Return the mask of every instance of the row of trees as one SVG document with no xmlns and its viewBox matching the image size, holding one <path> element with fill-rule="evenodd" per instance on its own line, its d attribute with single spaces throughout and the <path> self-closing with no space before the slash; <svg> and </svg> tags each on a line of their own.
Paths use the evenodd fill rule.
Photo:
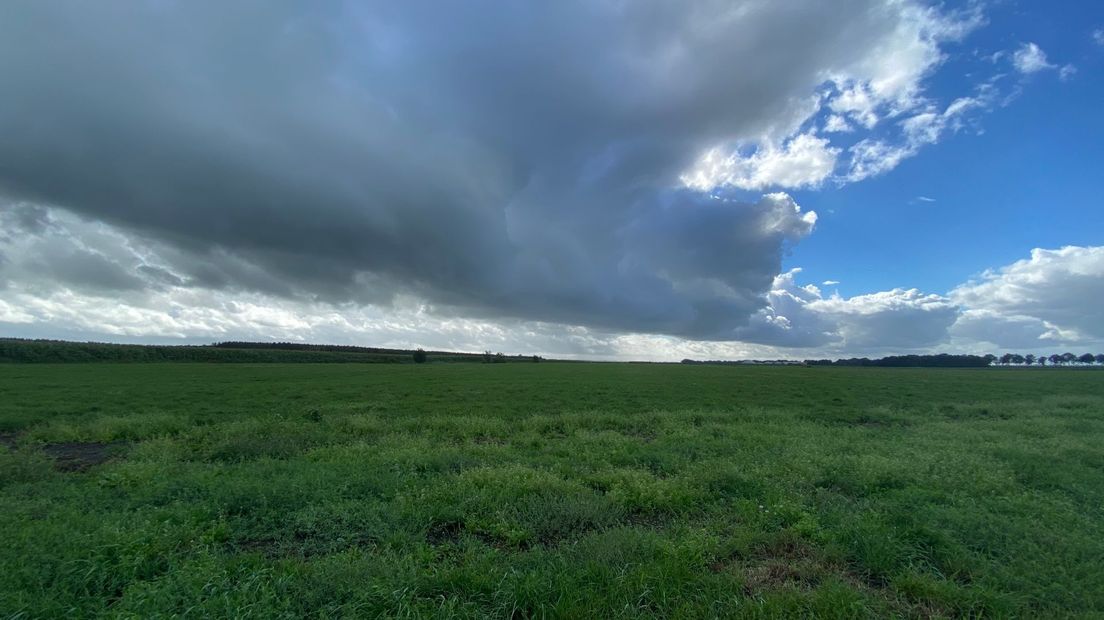
<svg viewBox="0 0 1104 620">
<path fill-rule="evenodd" d="M 838 359 L 834 361 L 826 359 L 816 360 L 805 360 L 806 364 L 812 366 L 860 366 L 883 367 L 984 367 L 989 366 L 994 356 L 962 355 L 944 354 L 929 355 L 909 355 L 889 356 L 875 359 L 863 358 Z"/>
<path fill-rule="evenodd" d="M 409 360 L 408 352 L 388 353 L 365 349 L 355 350 L 298 349 L 285 347 L 266 348 L 258 346 L 235 348 L 223 346 L 191 345 L 129 345 L 105 343 L 15 339 L 0 339 L 0 363 L 38 363 L 143 362 L 294 363 L 403 363 Z"/>
<path fill-rule="evenodd" d="M 483 363 L 504 363 L 509 360 L 518 361 L 529 361 L 535 363 L 543 361 L 543 358 L 537 355 L 527 356 L 516 355 L 514 356 L 508 356 L 501 352 L 493 353 L 490 351 L 485 351 L 480 358 Z M 415 363 L 421 364 L 427 362 L 429 358 L 427 352 L 423 349 L 419 348 L 413 352 L 412 358 Z"/>
<path fill-rule="evenodd" d="M 504 363 L 508 361 L 517 361 L 539 363 L 545 359 L 538 355 L 524 356 L 526 355 L 518 355 L 508 356 L 501 352 L 493 353 L 490 351 L 485 351 L 482 356 L 483 363 Z"/>
<path fill-rule="evenodd" d="M 1037 365 L 1041 366 L 1052 365 L 1070 365 L 1079 364 L 1083 365 L 1104 364 L 1104 354 L 1095 354 L 1086 353 L 1079 356 L 1072 353 L 1067 352 L 1062 354 L 1041 355 L 1037 356 L 1032 354 L 1005 353 L 998 358 L 992 355 L 985 356 L 993 363 L 1001 365 Z"/>
<path fill-rule="evenodd" d="M 543 361 L 537 356 L 508 356 L 501 354 L 392 349 L 338 345 L 317 345 L 294 343 L 221 342 L 210 345 L 140 345 L 5 338 L 0 338 L 0 363 L 177 362 L 274 363 L 423 363 L 429 360 L 440 363 L 466 363 L 518 361 Z"/>
<path fill-rule="evenodd" d="M 907 367 L 986 367 L 994 365 L 1027 365 L 1078 366 L 1099 364 L 1104 366 L 1104 354 L 1087 354 L 1078 355 L 1070 353 L 1036 356 L 1032 354 L 1023 355 L 1007 353 L 999 357 L 994 355 L 944 354 L 922 355 L 899 355 L 880 358 L 818 359 L 808 359 L 801 362 L 780 360 L 774 361 L 743 360 L 739 361 L 700 361 L 688 359 L 681 360 L 683 364 L 710 364 L 733 365 L 756 364 L 801 364 L 810 366 Z"/>
</svg>

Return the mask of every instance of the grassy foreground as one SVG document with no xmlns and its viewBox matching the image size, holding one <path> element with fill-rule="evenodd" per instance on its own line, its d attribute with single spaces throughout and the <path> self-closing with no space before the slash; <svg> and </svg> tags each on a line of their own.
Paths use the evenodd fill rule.
<svg viewBox="0 0 1104 620">
<path fill-rule="evenodd" d="M 817 368 L 544 363 L 487 365 L 0 365 L 0 614 L 16 617 L 564 617 L 1011 617 L 1102 616 L 1104 603 L 1104 371 Z"/>
</svg>

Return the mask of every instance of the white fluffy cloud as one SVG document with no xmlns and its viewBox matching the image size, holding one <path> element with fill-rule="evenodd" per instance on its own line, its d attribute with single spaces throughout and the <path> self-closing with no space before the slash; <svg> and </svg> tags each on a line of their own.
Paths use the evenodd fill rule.
<svg viewBox="0 0 1104 620">
<path fill-rule="evenodd" d="M 769 295 L 770 305 L 755 316 L 741 335 L 747 341 L 788 347 L 806 356 L 891 353 L 908 351 L 947 350 L 970 352 L 1008 349 L 1035 352 L 1057 348 L 1098 352 L 1104 343 L 1104 246 L 1084 247 L 1070 246 L 1054 250 L 1034 249 L 1031 257 L 985 273 L 943 295 L 924 293 L 915 289 L 897 289 L 845 298 L 837 294 L 825 296 L 815 285 L 798 285 L 799 269 L 777 276 Z"/>
<path fill-rule="evenodd" d="M 881 42 L 883 53 L 872 55 L 845 70 L 829 74 L 818 99 L 807 105 L 804 114 L 796 107 L 792 122 L 772 125 L 770 133 L 753 140 L 747 139 L 709 149 L 681 179 L 686 185 L 702 190 L 728 186 L 751 190 L 770 188 L 817 188 L 827 182 L 843 185 L 889 172 L 905 160 L 970 124 L 978 114 L 1011 100 L 1016 93 L 1002 95 L 997 85 L 1003 76 L 998 74 L 978 82 L 972 95 L 960 97 L 943 106 L 924 95 L 924 80 L 946 59 L 940 44 L 960 39 L 985 21 L 976 10 L 946 16 L 929 9 L 909 7 L 901 13 L 896 29 Z M 833 143 L 841 134 L 859 133 L 858 139 L 845 147 Z M 1077 72 L 1071 64 L 1059 69 L 1063 80 Z M 1039 62 L 1040 57 L 1030 56 L 1024 62 Z M 1033 47 L 1031 53 L 1043 53 Z"/>
<path fill-rule="evenodd" d="M 922 293 L 914 289 L 897 289 L 845 298 L 837 294 L 825 297 L 820 289 L 813 285 L 799 285 L 796 280 L 801 269 L 794 269 L 776 278 L 769 296 L 770 305 L 758 314 L 740 335 L 747 341 L 791 347 L 808 352 L 845 354 L 849 352 L 899 352 L 923 349 L 946 341 L 947 329 L 955 322 L 959 307 L 943 296 Z"/>
<path fill-rule="evenodd" d="M 814 302 L 811 309 L 834 320 L 838 325 L 840 340 L 838 347 L 840 351 L 904 351 L 935 346 L 945 341 L 948 328 L 954 323 L 958 310 L 954 304 L 944 297 L 934 294 L 925 294 L 915 289 L 892 289 L 894 290 L 845 298 L 834 296 Z"/>
<path fill-rule="evenodd" d="M 1068 81 L 1078 72 L 1077 67 L 1068 63 L 1060 66 L 1049 61 L 1047 55 L 1037 44 L 1029 42 L 1023 44 L 1009 55 L 1007 52 L 998 52 L 990 58 L 995 62 L 1005 57 L 1010 57 L 1013 68 L 1022 75 L 1029 76 L 1043 71 L 1056 70 L 1061 81 Z"/>
<path fill-rule="evenodd" d="M 916 154 L 917 146 L 909 143 L 901 144 L 895 144 L 875 139 L 865 139 L 850 147 L 851 159 L 847 179 L 851 181 L 858 181 L 885 173 L 897 167 L 903 160 Z"/>
<path fill-rule="evenodd" d="M 830 133 L 846 133 L 850 132 L 854 129 L 843 116 L 838 114 L 833 114 L 828 116 L 824 126 L 824 131 Z"/>
<path fill-rule="evenodd" d="M 1014 314 L 1008 315 L 998 311 L 983 309 L 965 310 L 952 327 L 950 333 L 953 338 L 976 346 L 993 347 L 1003 350 L 1008 349 L 1034 353 L 1036 347 L 1052 351 L 1056 348 L 1086 342 L 1079 334 L 1062 329 L 1055 325 L 1036 317 Z"/>
<path fill-rule="evenodd" d="M 717 149 L 710 150 L 692 171 L 682 177 L 683 182 L 690 187 L 703 191 L 722 185 L 729 185 L 743 189 L 760 190 L 771 187 L 801 188 L 818 186 L 833 173 L 841 149 L 829 146 L 829 140 L 806 133 L 791 138 L 780 146 L 769 144 L 762 146 L 745 158 L 735 152 L 726 156 Z"/>
<path fill-rule="evenodd" d="M 956 98 L 942 110 L 929 106 L 925 109 L 905 118 L 898 123 L 901 129 L 901 139 L 893 142 L 880 139 L 864 139 L 849 147 L 850 166 L 844 178 L 849 181 L 855 182 L 893 170 L 904 160 L 914 156 L 925 146 L 937 143 L 947 134 L 959 131 L 964 125 L 965 116 L 972 110 L 989 108 L 993 103 L 995 91 L 983 84 L 976 96 Z"/>
<path fill-rule="evenodd" d="M 1088 247 L 1070 246 L 1054 250 L 1034 249 L 1031 257 L 983 274 L 977 279 L 964 284 L 951 291 L 950 296 L 955 302 L 976 312 L 966 316 L 957 328 L 958 334 L 1004 346 L 1017 346 L 1034 340 L 1070 343 L 1090 343 L 1104 340 L 1104 267 L 1104 246 Z"/>
<path fill-rule="evenodd" d="M 829 107 L 834 111 L 847 114 L 855 121 L 870 128 L 883 117 L 892 117 L 923 104 L 922 81 L 945 58 L 940 46 L 944 42 L 959 40 L 983 23 L 984 19 L 976 7 L 960 13 L 943 14 L 931 7 L 890 2 L 881 10 L 900 10 L 900 16 L 891 35 L 884 38 L 873 53 L 864 57 L 846 71 L 832 75 L 831 79 L 839 96 L 830 99 Z"/>
<path fill-rule="evenodd" d="M 844 150 L 809 127 L 819 123 L 824 134 L 844 134 L 859 128 L 871 131 L 886 119 L 898 119 L 918 110 L 925 111 L 935 106 L 923 96 L 923 81 L 945 58 L 940 45 L 961 39 L 984 21 L 977 8 L 949 15 L 925 6 L 902 2 L 872 8 L 872 15 L 889 18 L 892 22 L 871 45 L 872 53 L 835 68 L 826 69 L 818 98 L 798 102 L 784 122 L 775 123 L 761 136 L 744 138 L 709 149 L 682 178 L 684 183 L 701 191 L 723 186 L 754 190 L 769 188 L 815 188 L 830 179 L 840 183 L 852 182 L 893 169 L 900 161 L 915 154 L 922 145 L 934 143 L 942 133 L 942 127 L 928 140 L 915 140 L 909 135 L 903 145 L 892 145 L 881 138 L 867 138 L 847 150 L 847 170 L 838 175 L 836 166 Z M 952 106 L 943 115 L 960 116 L 966 109 Z M 888 162 L 873 164 L 872 157 L 889 157 Z"/>
<path fill-rule="evenodd" d="M 1049 69 L 1053 69 L 1057 66 L 1048 62 L 1046 53 L 1035 43 L 1028 42 L 1023 44 L 1013 53 L 1012 58 L 1013 65 L 1017 71 L 1026 74 L 1030 74 Z"/>
</svg>

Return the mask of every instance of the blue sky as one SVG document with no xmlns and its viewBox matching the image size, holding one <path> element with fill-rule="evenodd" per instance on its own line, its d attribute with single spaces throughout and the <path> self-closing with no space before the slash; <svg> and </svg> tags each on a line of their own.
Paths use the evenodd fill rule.
<svg viewBox="0 0 1104 620">
<path fill-rule="evenodd" d="M 976 81 L 1000 73 L 1008 74 L 1001 81 L 1006 92 L 1023 89 L 1012 101 L 976 118 L 976 126 L 928 147 L 887 175 L 837 188 L 794 192 L 799 203 L 821 214 L 817 232 L 796 246 L 785 264 L 803 268 L 808 281 L 839 280 L 838 291 L 846 296 L 901 286 L 944 292 L 983 271 L 1024 258 L 1032 248 L 1100 244 L 1104 237 L 1104 214 L 1099 195 L 1104 157 L 1104 78 L 1104 47 L 1092 37 L 1104 21 L 1104 5 L 1092 2 L 1058 3 L 1008 3 L 987 6 L 985 24 L 949 50 L 949 60 L 929 79 L 928 95 L 947 101 L 969 93 Z M 985 57 L 1034 41 L 1055 65 L 1072 64 L 1078 71 L 1063 81 L 1055 69 L 1026 76 L 1018 75 L 1007 58 L 994 62 Z"/>
<path fill-rule="evenodd" d="M 931 352 L 1104 351 L 1104 222 L 1098 196 L 1104 132 L 1104 9 L 1099 3 L 935 2 L 924 0 L 720 0 L 451 4 L 422 0 L 304 5 L 293 1 L 11 2 L 0 28 L 0 335 L 137 342 L 292 341 L 538 354 L 592 359 L 797 358 Z"/>
</svg>

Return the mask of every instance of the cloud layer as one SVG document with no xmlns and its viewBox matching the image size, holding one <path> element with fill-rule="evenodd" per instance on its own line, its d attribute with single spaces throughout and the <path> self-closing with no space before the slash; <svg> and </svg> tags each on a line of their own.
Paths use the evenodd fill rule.
<svg viewBox="0 0 1104 620">
<path fill-rule="evenodd" d="M 1001 347 L 1049 346 L 1054 344 L 1104 341 L 1104 247 L 1085 247 L 1070 246 L 1054 250 L 1034 249 L 1031 257 L 983 274 L 977 279 L 957 287 L 950 294 L 950 298 L 960 305 L 971 309 L 956 326 L 957 335 L 989 342 Z"/>
<path fill-rule="evenodd" d="M 810 233 L 814 217 L 780 194 L 749 201 L 681 188 L 680 178 L 709 150 L 732 144 L 767 144 L 719 184 L 754 189 L 813 185 L 830 174 L 839 151 L 804 128 L 825 104 L 853 123 L 869 124 L 919 104 L 922 80 L 941 59 L 939 43 L 961 36 L 973 22 L 910 2 L 782 2 L 734 4 L 704 0 L 692 3 L 559 2 L 507 7 L 416 2 L 311 6 L 288 2 L 13 3 L 0 26 L 0 134 L 0 190 L 13 202 L 60 207 L 158 243 L 172 265 L 123 271 L 77 248 L 64 255 L 37 247 L 39 276 L 108 292 L 180 282 L 327 303 L 385 304 L 409 295 L 467 316 L 535 320 L 702 338 L 731 339 L 764 306 L 787 245 Z"/>
<path fill-rule="evenodd" d="M 1104 345 L 1104 317 L 1096 300 L 1104 299 L 1104 247 L 1075 247 L 1033 251 L 1030 258 L 982 274 L 944 295 L 903 288 L 845 298 L 801 282 L 799 268 L 774 277 L 764 303 L 741 325 L 711 341 L 533 320 L 470 318 L 412 296 L 400 295 L 387 305 L 329 301 L 221 286 L 223 275 L 212 275 L 212 266 L 161 241 L 131 233 L 60 210 L 10 204 L 0 210 L 0 262 L 0 331 L 31 337 L 120 339 L 131 341 L 287 340 L 480 351 L 488 349 L 566 357 L 653 359 L 880 355 L 910 351 L 1095 350 Z M 634 230 L 642 245 L 652 245 L 659 256 L 680 242 L 651 230 Z M 797 217 L 789 200 L 774 196 L 775 205 Z M 708 237 L 708 231 L 689 230 L 686 235 Z M 260 276 L 243 271 L 233 275 L 238 279 Z"/>
<path fill-rule="evenodd" d="M 994 79 L 948 104 L 928 99 L 923 84 L 947 57 L 944 50 L 984 22 L 976 9 L 956 13 L 907 0 L 732 2 L 561 2 L 520 5 L 436 3 L 150 2 L 131 4 L 14 1 L 0 24 L 0 321 L 30 334 L 81 333 L 136 338 L 259 338 L 483 348 L 613 356 L 647 343 L 672 350 L 718 346 L 741 352 L 922 348 L 943 342 L 949 333 L 993 335 L 995 317 L 1063 338 L 1099 336 L 1087 325 L 1030 306 L 990 307 L 974 300 L 965 286 L 946 297 L 901 289 L 844 299 L 798 283 L 798 272 L 779 273 L 786 250 L 812 232 L 817 218 L 779 190 L 858 181 L 885 171 L 969 123 L 972 114 L 996 105 Z"/>
</svg>

